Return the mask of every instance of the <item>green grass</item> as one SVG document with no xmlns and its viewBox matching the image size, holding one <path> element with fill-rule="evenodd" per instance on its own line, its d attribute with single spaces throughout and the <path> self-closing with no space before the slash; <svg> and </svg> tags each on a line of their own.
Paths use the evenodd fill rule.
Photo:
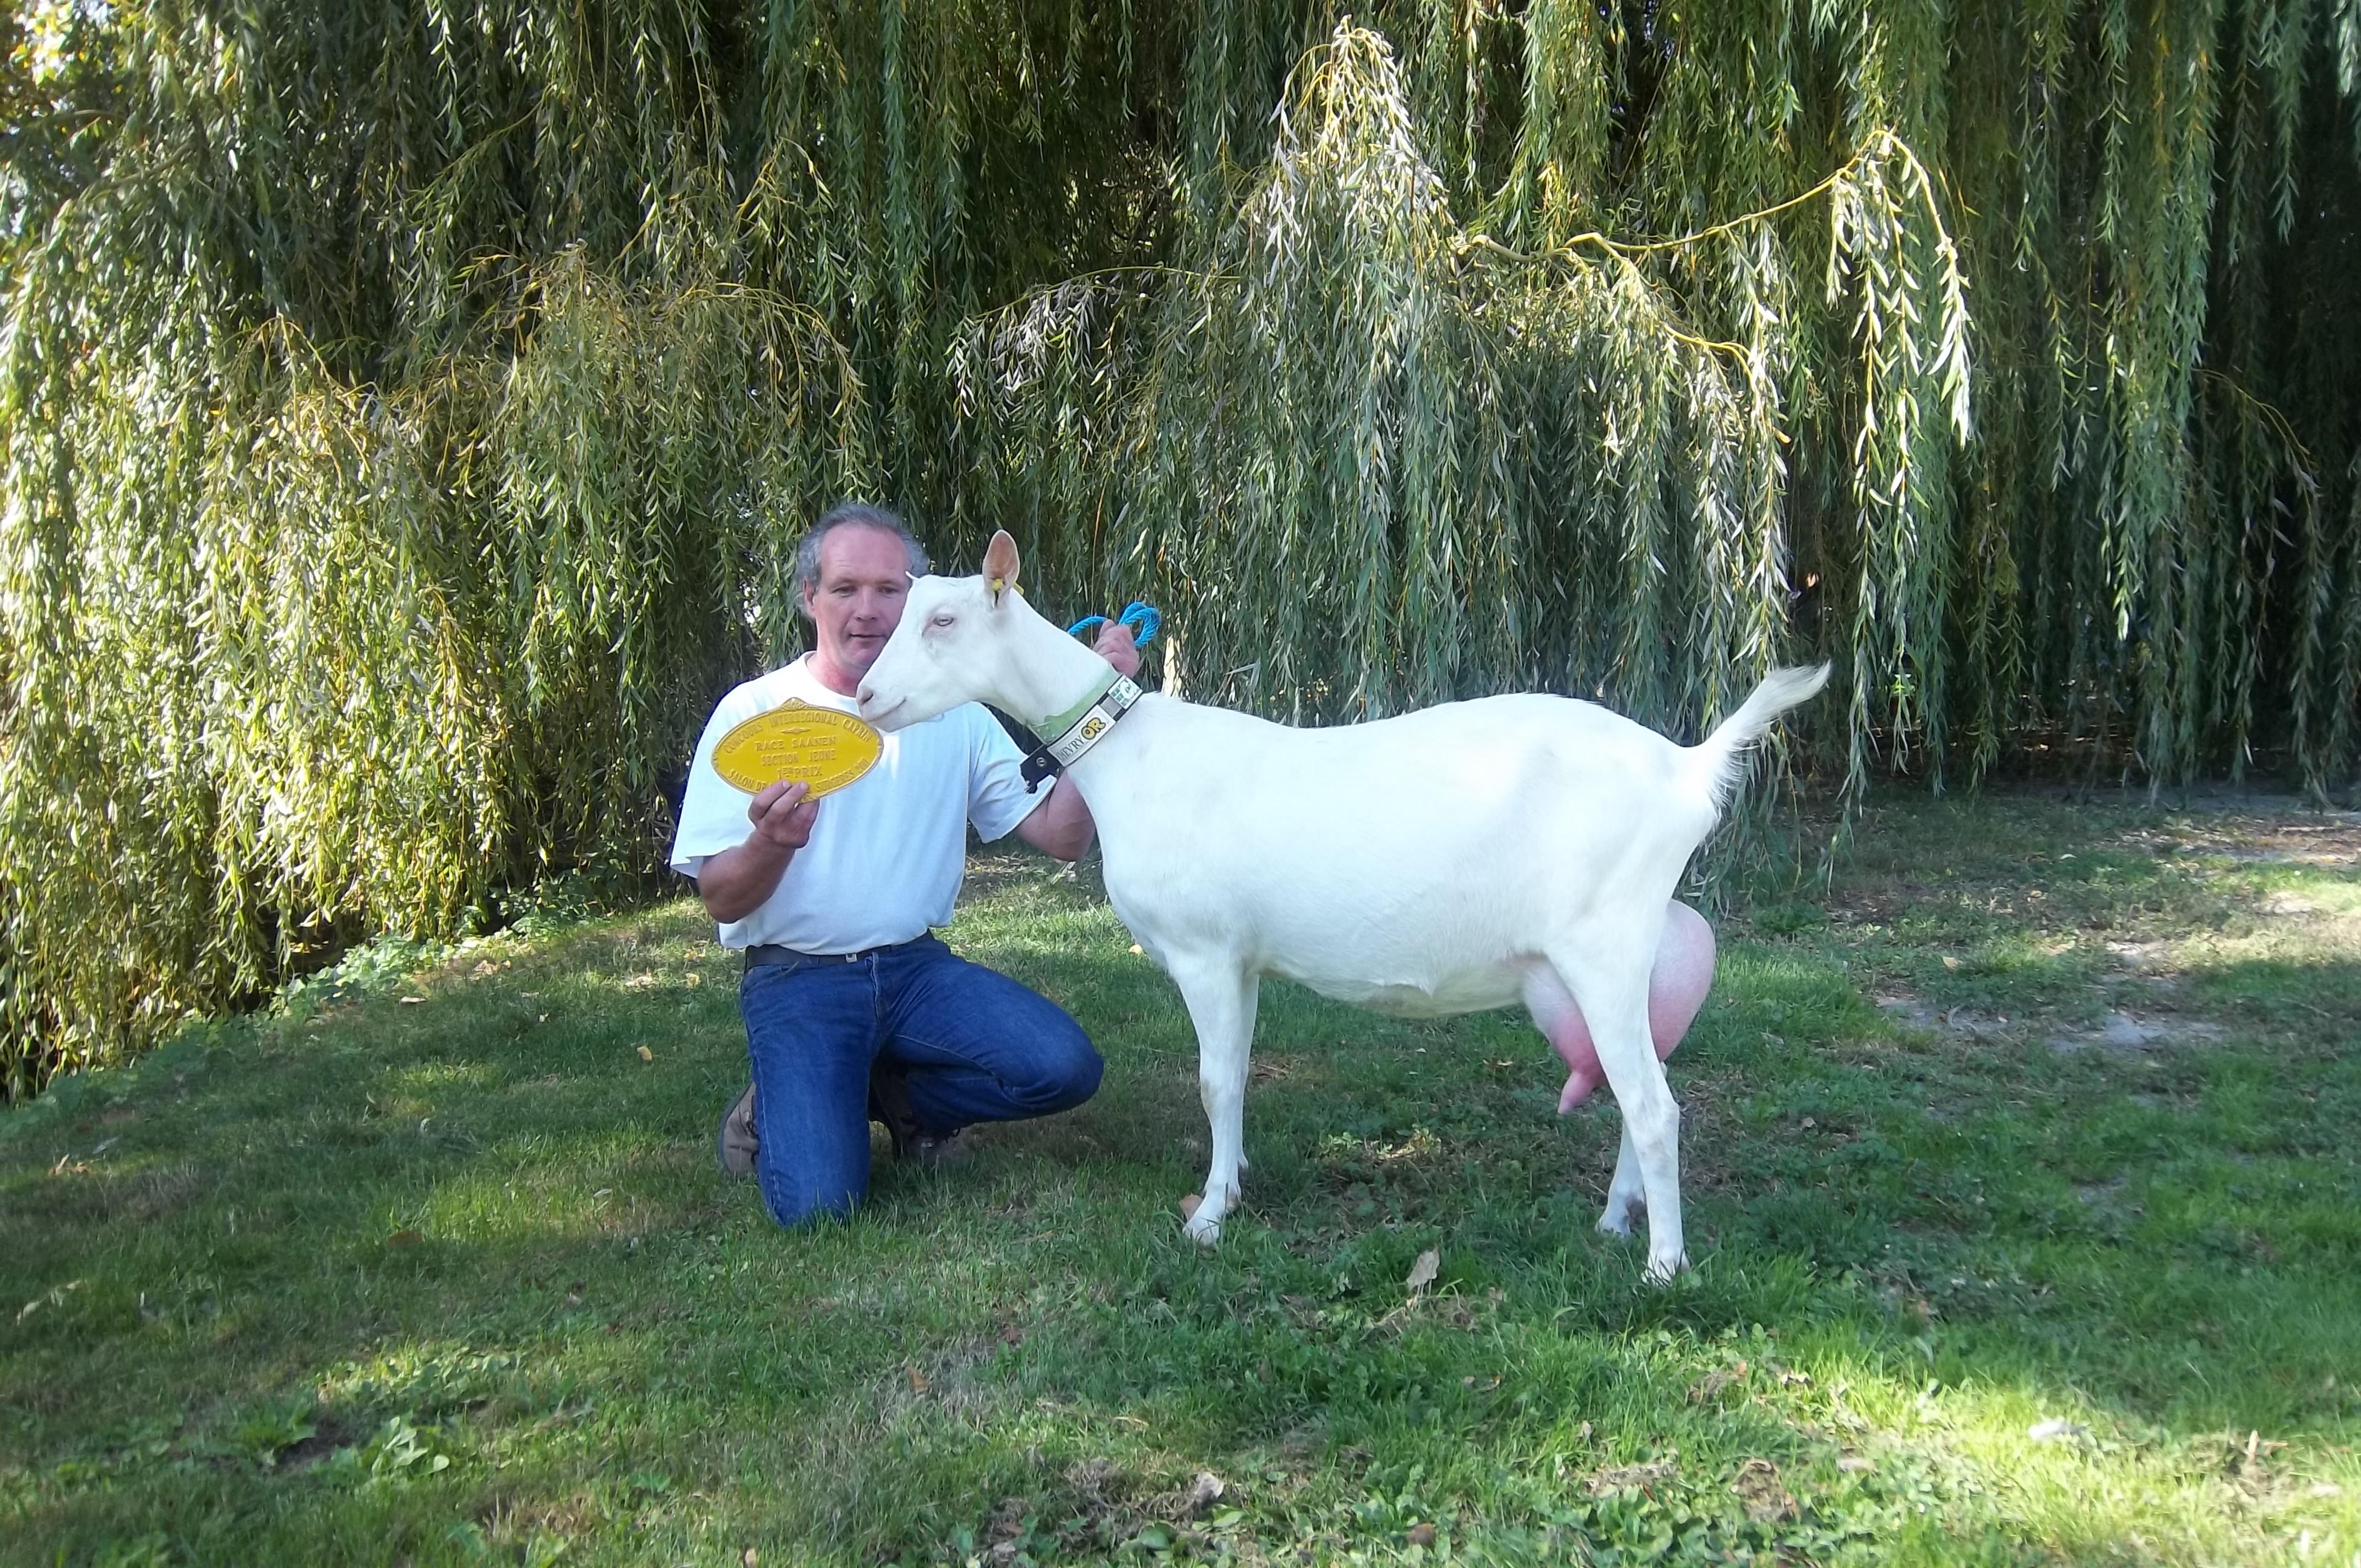
<svg viewBox="0 0 2361 1568">
<path fill-rule="evenodd" d="M 486 940 L 406 978 L 382 948 L 266 1017 L 203 1025 L 131 1069 L 73 1081 L 0 1123 L 0 1558 L 28 1563 L 1449 1562 L 2361 1563 L 2361 891 L 2352 819 L 2165 813 L 2005 796 L 1971 805 L 1881 802 L 1828 898 L 1779 894 L 1724 917 L 1720 981 L 1672 1076 L 1683 1102 L 1693 1272 L 1667 1289 L 1641 1282 L 1639 1249 L 1593 1234 L 1618 1129 L 1611 1105 L 1554 1119 L 1554 1058 L 1511 1014 L 1406 1025 L 1267 986 L 1249 1117 L 1250 1207 L 1209 1255 L 1181 1238 L 1176 1202 L 1202 1176 L 1204 1133 L 1185 1016 L 1093 888 L 1029 859 L 982 861 L 951 939 L 1073 1009 L 1110 1058 L 1102 1094 L 1072 1115 L 983 1134 L 974 1166 L 939 1176 L 881 1167 L 871 1203 L 851 1223 L 789 1236 L 710 1168 L 711 1124 L 744 1077 L 731 966 L 689 904 Z M 2138 1049 L 2101 1041 L 2109 1018 L 2157 1034 Z M 1441 1277 L 1414 1300 L 1403 1281 L 1430 1247 Z"/>
</svg>

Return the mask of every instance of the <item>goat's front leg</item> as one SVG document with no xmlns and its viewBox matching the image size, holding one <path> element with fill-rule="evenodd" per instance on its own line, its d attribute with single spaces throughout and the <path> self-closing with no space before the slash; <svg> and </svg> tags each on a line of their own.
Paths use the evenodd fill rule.
<svg viewBox="0 0 2361 1568">
<path fill-rule="evenodd" d="M 1218 1240 L 1223 1219 L 1240 1200 L 1243 1157 L 1243 1104 L 1258 999 L 1259 977 L 1246 971 L 1236 959 L 1227 956 L 1174 962 L 1170 966 L 1199 1036 L 1201 1094 L 1210 1126 L 1211 1159 L 1200 1205 L 1186 1223 L 1186 1234 L 1208 1246 Z"/>
</svg>

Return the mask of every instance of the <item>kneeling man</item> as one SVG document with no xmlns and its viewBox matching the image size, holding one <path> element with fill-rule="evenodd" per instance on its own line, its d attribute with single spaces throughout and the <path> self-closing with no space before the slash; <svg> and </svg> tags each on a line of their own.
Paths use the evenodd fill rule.
<svg viewBox="0 0 2361 1568">
<path fill-rule="evenodd" d="M 812 652 L 730 691 L 708 719 L 693 762 L 670 864 L 695 880 L 724 946 L 746 954 L 740 995 L 754 1080 L 721 1121 L 718 1154 L 725 1173 L 756 1175 L 764 1201 L 781 1225 L 851 1211 L 867 1190 L 872 1118 L 886 1124 L 896 1156 L 937 1163 L 956 1155 L 958 1132 L 973 1124 L 1051 1114 L 1085 1102 L 1099 1085 L 1103 1063 L 1082 1030 L 1061 1008 L 1016 981 L 957 957 L 931 931 L 950 921 L 963 872 L 967 825 L 989 841 L 1013 831 L 1044 853 L 1071 861 L 1090 848 L 1095 829 L 1083 798 L 1068 780 L 1029 795 L 1020 776 L 1024 754 L 988 711 L 972 704 L 884 737 L 883 755 L 866 775 L 823 801 L 807 800 L 802 783 L 774 784 L 751 798 L 724 782 L 711 766 L 715 743 L 737 723 L 791 699 L 855 713 L 853 694 L 898 624 L 910 578 L 928 570 L 924 552 L 891 510 L 849 503 L 829 512 L 802 539 L 797 558 L 800 606 L 816 630 Z M 1096 650 L 1128 676 L 1139 664 L 1128 628 L 1108 624 Z"/>
</svg>

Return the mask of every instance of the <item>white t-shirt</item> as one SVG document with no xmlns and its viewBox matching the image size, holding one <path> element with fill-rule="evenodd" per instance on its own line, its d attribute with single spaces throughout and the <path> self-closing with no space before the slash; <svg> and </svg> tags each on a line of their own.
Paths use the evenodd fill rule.
<svg viewBox="0 0 2361 1568">
<path fill-rule="evenodd" d="M 794 856 L 772 896 L 742 919 L 719 925 L 719 940 L 729 948 L 774 944 L 809 953 L 846 953 L 909 940 L 950 921 L 964 870 L 965 829 L 970 820 L 987 842 L 1006 835 L 1049 795 L 1027 793 L 1021 775 L 1023 753 L 990 713 L 972 702 L 927 721 L 883 736 L 883 751 L 873 767 L 855 783 L 821 799 L 810 839 Z M 752 796 L 723 781 L 710 764 L 714 747 L 734 725 L 793 698 L 853 714 L 856 701 L 825 687 L 809 670 L 807 657 L 737 686 L 721 699 L 702 733 L 692 764 L 670 864 L 684 875 L 698 876 L 706 860 L 746 840 L 753 830 L 746 814 Z"/>
</svg>

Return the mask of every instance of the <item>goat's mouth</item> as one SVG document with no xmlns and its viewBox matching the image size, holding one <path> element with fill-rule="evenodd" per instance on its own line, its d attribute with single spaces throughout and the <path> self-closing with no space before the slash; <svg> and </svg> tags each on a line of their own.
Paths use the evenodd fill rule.
<svg viewBox="0 0 2361 1568">
<path fill-rule="evenodd" d="M 890 721 L 907 706 L 907 697 L 898 699 L 884 708 L 876 708 L 867 700 L 861 704 L 861 717 L 874 728 L 889 731 L 899 727 Z"/>
</svg>

